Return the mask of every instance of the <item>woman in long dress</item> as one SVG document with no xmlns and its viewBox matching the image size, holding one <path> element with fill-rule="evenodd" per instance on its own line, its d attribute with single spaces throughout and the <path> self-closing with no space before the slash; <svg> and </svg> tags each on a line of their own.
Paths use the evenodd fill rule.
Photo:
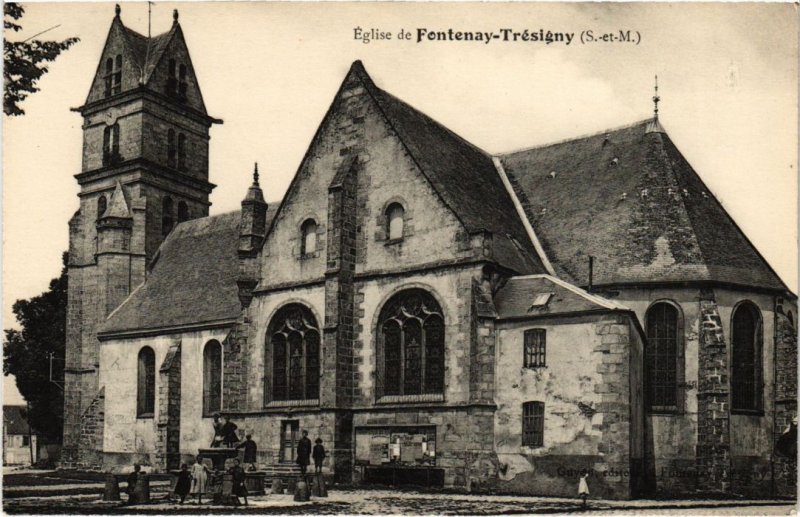
<svg viewBox="0 0 800 517">
<path fill-rule="evenodd" d="M 202 462 L 202 457 L 198 455 L 195 462 L 192 467 L 191 472 L 192 479 L 191 494 L 198 496 L 198 504 L 202 504 L 202 495 L 206 492 L 209 470 L 207 466 Z"/>
</svg>

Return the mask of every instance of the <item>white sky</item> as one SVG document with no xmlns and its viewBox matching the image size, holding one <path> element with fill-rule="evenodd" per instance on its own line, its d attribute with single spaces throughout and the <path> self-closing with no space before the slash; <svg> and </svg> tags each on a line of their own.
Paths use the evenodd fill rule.
<svg viewBox="0 0 800 517">
<path fill-rule="evenodd" d="M 258 161 L 267 200 L 281 198 L 351 62 L 360 58 L 377 85 L 420 109 L 488 152 L 503 152 L 623 125 L 651 116 L 653 75 L 659 74 L 662 122 L 672 139 L 778 274 L 793 288 L 797 282 L 797 15 L 792 4 L 441 4 L 415 3 L 401 4 L 194 2 L 153 5 L 152 34 L 168 31 L 176 6 L 209 113 L 226 121 L 211 130 L 210 181 L 219 185 L 212 195 L 212 214 L 237 209 L 250 181 L 253 161 Z M 27 115 L 3 120 L 3 328 L 13 326 L 12 302 L 41 293 L 60 271 L 60 255 L 68 246 L 67 221 L 78 207 L 76 180 L 81 164 L 81 116 L 68 110 L 84 103 L 114 12 L 113 3 L 25 4 L 24 32 L 9 35 L 20 40 L 60 23 L 46 35 L 50 40 L 79 35 L 82 41 L 58 58 L 39 85 L 41 90 L 22 103 Z M 493 31 L 498 29 L 615 32 L 626 29 L 641 32 L 641 44 L 564 44 L 447 42 L 381 41 L 365 44 L 352 38 L 355 26 L 395 32 L 402 28 L 416 34 L 416 28 Z M 122 3 L 122 22 L 141 33 L 147 33 L 147 3 Z M 6 402 L 14 402 L 15 389 L 6 379 Z"/>
</svg>

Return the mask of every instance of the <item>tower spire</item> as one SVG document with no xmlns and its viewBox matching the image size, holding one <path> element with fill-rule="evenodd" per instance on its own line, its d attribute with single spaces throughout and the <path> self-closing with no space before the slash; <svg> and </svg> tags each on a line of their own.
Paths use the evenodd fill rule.
<svg viewBox="0 0 800 517">
<path fill-rule="evenodd" d="M 655 78 L 654 95 L 652 99 L 654 104 L 654 118 L 657 122 L 658 118 L 658 104 L 660 101 L 660 97 L 658 94 L 658 86 L 657 75 L 655 75 Z"/>
</svg>

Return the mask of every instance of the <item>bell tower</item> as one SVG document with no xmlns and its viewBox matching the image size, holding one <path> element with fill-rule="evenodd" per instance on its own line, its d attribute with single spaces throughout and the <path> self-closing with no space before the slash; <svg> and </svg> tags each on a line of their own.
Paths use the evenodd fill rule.
<svg viewBox="0 0 800 517">
<path fill-rule="evenodd" d="M 65 381 L 63 467 L 96 467 L 102 463 L 102 425 L 93 414 L 102 415 L 102 392 L 98 387 L 99 341 L 96 334 L 104 321 L 146 277 L 147 265 L 173 227 L 182 221 L 207 216 L 213 184 L 208 181 L 208 154 L 210 125 L 223 122 L 208 116 L 176 10 L 170 30 L 154 37 L 144 36 L 124 26 L 118 4 L 85 105 L 72 109 L 83 116 L 82 171 L 75 176 L 80 187 L 78 210 L 69 222 L 70 242 Z"/>
</svg>

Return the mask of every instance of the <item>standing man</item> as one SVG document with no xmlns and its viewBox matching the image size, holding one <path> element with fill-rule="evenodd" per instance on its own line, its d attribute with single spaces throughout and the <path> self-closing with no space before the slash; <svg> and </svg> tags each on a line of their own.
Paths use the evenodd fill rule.
<svg viewBox="0 0 800 517">
<path fill-rule="evenodd" d="M 236 449 L 244 449 L 243 462 L 250 464 L 250 470 L 255 471 L 256 469 L 255 464 L 257 460 L 257 447 L 256 443 L 252 439 L 252 434 L 246 434 L 246 440 L 240 444 L 236 446 Z"/>
<path fill-rule="evenodd" d="M 298 441 L 297 448 L 297 462 L 300 467 L 304 479 L 305 479 L 307 467 L 310 462 L 310 457 L 312 450 L 312 445 L 311 441 L 308 437 L 308 432 L 305 430 L 302 431 L 302 438 Z"/>
<path fill-rule="evenodd" d="M 129 474 L 127 478 L 127 485 L 126 489 L 129 497 L 128 501 L 129 505 L 133 503 L 135 488 L 140 474 L 141 466 L 138 464 L 134 464 L 134 471 Z"/>
<path fill-rule="evenodd" d="M 223 438 L 223 445 L 226 445 L 227 447 L 231 447 L 239 441 L 236 431 L 238 427 L 231 421 L 230 416 L 225 415 L 225 422 L 222 426 L 221 431 Z"/>
</svg>

